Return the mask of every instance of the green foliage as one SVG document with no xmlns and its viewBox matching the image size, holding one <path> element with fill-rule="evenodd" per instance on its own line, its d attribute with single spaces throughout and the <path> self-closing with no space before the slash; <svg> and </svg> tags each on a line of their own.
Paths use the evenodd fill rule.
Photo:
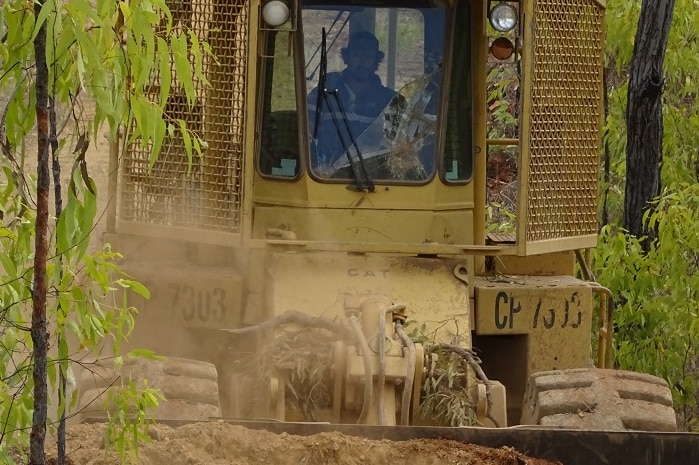
<svg viewBox="0 0 699 465">
<path fill-rule="evenodd" d="M 697 425 L 697 419 L 693 412 L 696 407 L 695 387 L 699 380 L 696 363 L 699 352 L 697 344 L 699 340 L 699 236 L 687 232 L 693 230 L 699 208 L 699 185 L 693 184 L 673 193 L 667 193 L 660 198 L 657 209 L 650 217 L 651 224 L 659 226 L 659 239 L 647 255 L 643 253 L 639 239 L 620 232 L 613 233 L 611 227 L 605 227 L 597 251 L 598 279 L 612 290 L 617 297 L 617 306 L 615 315 L 616 363 L 621 368 L 654 374 L 663 377 L 670 383 L 675 401 L 686 426 Z"/>
<path fill-rule="evenodd" d="M 427 346 L 427 352 L 431 355 L 427 374 L 423 384 L 419 415 L 442 425 L 459 427 L 464 426 L 473 426 L 477 424 L 477 415 L 472 396 L 472 388 L 469 384 L 469 367 L 468 362 L 456 353 L 447 351 L 437 346 Z"/>
<path fill-rule="evenodd" d="M 699 356 L 696 345 L 699 326 L 699 298 L 697 291 L 699 284 L 699 241 L 696 234 L 696 220 L 699 216 L 699 154 L 696 149 L 699 145 L 699 117 L 695 109 L 699 86 L 695 77 L 699 64 L 699 13 L 696 0 L 680 0 L 676 4 L 665 61 L 663 99 L 664 126 L 662 178 L 663 193 L 646 218 L 659 231 L 659 240 L 648 254 L 644 255 L 637 238 L 630 237 L 618 229 L 622 222 L 625 171 L 626 143 L 625 115 L 628 72 L 641 3 L 616 0 L 607 3 L 606 73 L 609 107 L 605 128 L 605 142 L 610 165 L 609 182 L 602 181 L 603 192 L 608 192 L 606 206 L 610 224 L 603 229 L 596 255 L 596 274 L 599 281 L 615 293 L 617 305 L 615 316 L 616 364 L 621 368 L 656 374 L 668 380 L 673 391 L 675 404 L 684 428 L 698 429 L 695 390 L 699 379 L 697 363 Z"/>
<path fill-rule="evenodd" d="M 56 251 L 47 264 L 49 351 L 48 381 L 54 389 L 61 373 L 69 376 L 70 360 L 80 353 L 98 352 L 107 345 L 116 351 L 133 330 L 135 310 L 126 300 L 126 288 L 148 298 L 148 289 L 120 270 L 117 262 L 123 257 L 106 245 L 94 253 L 89 246 L 97 209 L 97 192 L 84 160 L 86 144 L 105 128 L 114 142 L 119 134 L 123 142 L 149 148 L 153 164 L 165 137 L 180 133 L 190 160 L 206 144 L 181 121 L 170 120 L 163 112 L 171 91 L 178 90 L 193 106 L 195 83 L 207 84 L 202 72 L 202 57 L 210 53 L 209 47 L 181 24 L 174 25 L 165 0 L 116 1 L 112 0 L 46 0 L 39 15 L 35 17 L 33 1 L 7 0 L 0 5 L 0 23 L 4 36 L 0 46 L 0 256 L 0 456 L 6 458 L 9 447 L 27 445 L 33 410 L 32 343 L 30 336 L 35 229 L 34 180 L 26 174 L 25 147 L 31 140 L 36 121 L 33 40 L 42 25 L 47 29 L 46 58 L 49 70 L 49 93 L 53 109 L 57 111 L 56 139 L 58 150 L 51 153 L 58 160 L 67 147 L 75 147 L 70 189 L 50 234 L 50 250 Z M 116 404 L 115 427 L 125 426 L 128 419 L 143 425 L 145 410 L 158 401 L 152 391 L 126 390 Z M 117 432 L 112 438 L 124 460 L 145 436 L 134 428 L 132 437 Z M 131 403 L 137 403 L 136 417 L 124 416 Z M 71 404 L 60 398 L 58 418 Z"/>
<path fill-rule="evenodd" d="M 433 342 L 433 339 L 428 335 L 428 331 L 426 323 L 421 323 L 416 320 L 408 319 L 405 323 L 404 327 L 408 332 L 408 336 L 413 342 L 425 345 Z"/>
<path fill-rule="evenodd" d="M 148 417 L 149 410 L 155 408 L 164 398 L 159 390 L 148 388 L 146 380 L 143 386 L 138 386 L 132 380 L 129 384 L 118 389 L 108 390 L 104 405 L 105 410 L 109 412 L 109 422 L 105 434 L 106 450 L 112 449 L 116 451 L 122 464 L 129 463 L 137 463 L 139 444 L 151 442 L 151 438 L 148 434 L 148 425 L 154 421 Z"/>
<path fill-rule="evenodd" d="M 514 233 L 516 229 L 516 207 L 518 160 L 518 153 L 510 146 L 486 146 L 488 165 L 486 195 L 486 232 L 491 233 Z M 487 102 L 488 108 L 487 135 L 488 139 L 516 139 L 519 135 L 520 83 L 519 72 L 513 62 L 492 60 L 488 65 L 487 82 Z"/>
<path fill-rule="evenodd" d="M 473 363 L 480 364 L 480 360 L 468 350 L 459 347 L 436 344 L 435 335 L 430 333 L 425 323 L 420 323 L 415 320 L 406 320 L 405 327 L 409 338 L 416 344 L 422 344 L 426 352 L 425 358 L 428 362 L 427 373 L 422 384 L 420 404 L 418 415 L 422 418 L 439 425 L 454 426 L 475 426 L 478 422 L 476 408 L 473 401 L 473 391 L 475 380 Z"/>
<path fill-rule="evenodd" d="M 516 215 L 512 210 L 514 206 L 506 206 L 499 202 L 490 202 L 486 207 L 486 232 L 491 233 L 515 233 L 516 229 Z"/>
<path fill-rule="evenodd" d="M 163 119 L 163 110 L 173 86 L 182 91 L 190 105 L 194 103 L 195 81 L 207 83 L 202 71 L 202 57 L 210 52 L 208 44 L 199 41 L 194 33 L 183 28 L 181 23 L 173 27 L 169 10 L 164 0 L 141 0 L 136 2 L 97 0 L 94 8 L 88 0 L 72 0 L 66 3 L 47 0 L 38 21 L 44 21 L 48 29 L 47 59 L 50 73 L 50 95 L 70 106 L 78 105 L 78 95 L 87 94 L 94 105 L 94 115 L 79 122 L 86 125 L 86 132 L 94 138 L 99 130 L 107 126 L 114 141 L 120 128 L 127 131 L 126 142 L 136 142 L 151 149 L 151 163 L 155 161 L 169 128 L 193 140 L 195 152 L 200 150 L 204 141 L 177 122 Z M 18 98 L 10 100 L 5 119 L 5 132 L 11 147 L 18 147 L 33 128 L 35 117 L 31 76 L 25 72 L 33 66 L 32 36 L 36 33 L 32 5 L 22 0 L 10 0 L 1 5 L 0 18 L 6 22 L 8 38 L 0 47 L 3 70 L 0 90 L 11 89 Z M 159 101 L 151 101 L 143 91 L 159 88 Z"/>
<path fill-rule="evenodd" d="M 99 348 L 108 343 L 118 350 L 119 342 L 127 337 L 133 328 L 136 310 L 124 301 L 110 301 L 109 297 L 117 287 L 126 287 L 147 295 L 147 291 L 129 276 L 121 272 L 116 263 L 123 256 L 110 250 L 108 245 L 95 252 L 87 253 L 87 247 L 95 213 L 95 196 L 87 189 L 77 186 L 75 191 L 71 191 L 57 226 L 57 247 L 60 253 L 51 258 L 47 268 L 51 290 L 47 313 L 53 349 L 48 368 L 50 385 L 56 386 L 59 366 L 66 374 L 73 351 Z M 0 240 L 0 333 L 0 422 L 6 429 L 2 448 L 27 443 L 33 410 L 32 343 L 29 332 L 31 313 L 32 243 L 33 239 L 34 215 L 32 209 L 22 208 L 21 198 L 11 194 L 15 191 L 11 182 L 0 180 L 0 211 L 4 212 Z M 7 175 L 12 169 L 0 158 L 0 164 Z M 77 343 L 71 350 L 66 343 L 69 337 Z M 56 417 L 62 413 L 66 404 L 62 399 Z"/>
<path fill-rule="evenodd" d="M 518 119 L 519 115 L 517 111 L 518 105 L 519 79 L 516 68 L 509 62 L 496 62 L 491 64 L 487 76 L 488 92 L 487 97 L 489 121 L 488 126 L 489 130 L 488 139 L 515 138 L 518 131 Z"/>
</svg>

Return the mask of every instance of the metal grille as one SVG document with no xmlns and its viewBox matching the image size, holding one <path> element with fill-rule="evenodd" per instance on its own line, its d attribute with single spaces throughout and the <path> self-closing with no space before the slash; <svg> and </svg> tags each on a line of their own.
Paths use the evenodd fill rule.
<svg viewBox="0 0 699 465">
<path fill-rule="evenodd" d="M 175 26 L 179 23 L 195 32 L 201 41 L 207 40 L 216 59 L 208 58 L 204 60 L 204 74 L 211 85 L 195 81 L 197 100 L 193 108 L 188 108 L 186 99 L 178 84 L 173 64 L 171 95 L 165 107 L 166 114 L 172 118 L 185 120 L 189 128 L 199 133 L 208 145 L 201 158 L 195 155 L 190 165 L 184 150 L 184 142 L 178 134 L 167 136 L 154 168 L 148 172 L 149 152 L 133 144 L 125 153 L 121 164 L 120 219 L 133 222 L 237 233 L 240 228 L 244 125 L 245 79 L 247 70 L 248 6 L 245 0 L 168 0 Z M 159 93 L 157 75 L 150 90 L 155 98 Z"/>
<path fill-rule="evenodd" d="M 592 0 L 537 0 L 534 6 L 535 24 L 533 42 L 531 113 L 529 158 L 529 185 L 527 242 L 592 235 L 597 233 L 597 182 L 600 148 L 599 132 L 601 121 L 601 85 L 604 11 L 598 3 Z"/>
</svg>

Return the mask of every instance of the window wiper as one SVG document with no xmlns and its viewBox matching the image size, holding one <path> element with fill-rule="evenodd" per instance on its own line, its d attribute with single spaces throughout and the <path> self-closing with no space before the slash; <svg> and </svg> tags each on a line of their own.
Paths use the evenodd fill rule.
<svg viewBox="0 0 699 465">
<path fill-rule="evenodd" d="M 330 103 L 328 100 L 328 107 L 342 147 L 346 154 L 350 165 L 357 181 L 357 190 L 367 190 L 371 192 L 375 192 L 375 184 L 366 166 L 366 164 L 356 139 L 350 128 L 347 116 L 338 93 L 337 89 L 331 90 L 325 89 L 325 94 L 333 96 L 338 109 L 344 123 L 346 133 L 349 135 L 349 144 L 345 142 L 341 127 L 335 111 L 330 108 Z M 350 145 L 355 149 L 357 160 L 353 159 L 350 149 Z"/>
<path fill-rule="evenodd" d="M 354 175 L 357 182 L 357 190 L 364 190 L 375 191 L 375 185 L 366 167 L 366 165 L 356 140 L 350 128 L 347 116 L 338 93 L 337 89 L 330 90 L 326 88 L 327 64 L 326 33 L 325 28 L 322 29 L 319 81 L 317 89 L 314 128 L 313 133 L 313 139 L 317 140 L 323 105 L 326 104 L 328 109 L 342 147 L 346 154 Z M 335 110 L 330 103 L 329 96 L 332 96 L 336 106 L 343 120 L 346 133 L 349 135 L 349 143 L 346 142 L 342 129 Z M 356 152 L 358 162 L 353 159 L 349 149 L 350 145 L 353 146 Z"/>
<path fill-rule="evenodd" d="M 317 88 L 316 99 L 315 115 L 313 135 L 313 140 L 317 139 L 319 127 L 323 104 L 326 99 L 326 89 L 327 61 L 326 36 L 326 32 L 325 28 L 322 28 L 321 35 L 321 54 L 320 58 L 319 79 Z"/>
</svg>

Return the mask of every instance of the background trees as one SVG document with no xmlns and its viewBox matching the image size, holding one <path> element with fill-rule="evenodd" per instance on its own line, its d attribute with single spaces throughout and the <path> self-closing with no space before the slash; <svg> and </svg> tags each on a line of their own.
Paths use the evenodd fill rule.
<svg viewBox="0 0 699 465">
<path fill-rule="evenodd" d="M 624 226 L 632 234 L 638 237 L 647 236 L 642 243 L 647 252 L 651 241 L 656 238 L 656 231 L 648 228 L 648 222 L 643 220 L 644 213 L 648 210 L 650 204 L 660 193 L 660 169 L 663 150 L 663 130 L 662 97 L 664 82 L 663 66 L 670 27 L 674 10 L 675 0 L 665 0 L 655 1 L 643 0 L 630 65 L 626 116 L 627 138 L 626 159 L 627 171 L 625 195 Z"/>
<path fill-rule="evenodd" d="M 699 85 L 695 77 L 699 64 L 699 3 L 695 0 L 678 0 L 675 6 L 663 68 L 657 57 L 648 59 L 647 73 L 663 84 L 653 106 L 629 105 L 627 118 L 627 98 L 649 99 L 643 94 L 643 72 L 634 82 L 631 74 L 637 69 L 631 65 L 637 26 L 642 13 L 641 2 L 614 1 L 607 2 L 607 61 L 606 66 L 608 105 L 605 142 L 605 166 L 601 206 L 602 234 L 596 253 L 597 280 L 611 289 L 617 297 L 615 362 L 619 367 L 656 374 L 667 379 L 672 387 L 681 424 L 688 429 L 697 429 L 697 343 L 699 336 L 699 237 L 696 233 L 699 205 L 699 117 L 696 110 Z M 672 2 L 644 2 L 642 8 L 666 8 L 665 14 L 659 10 L 658 27 L 665 25 Z M 662 116 L 663 130 L 647 124 L 651 117 Z M 662 135 L 662 145 L 643 141 L 645 136 Z M 659 36 L 645 37 L 646 26 L 640 25 L 641 40 L 658 41 Z M 657 242 L 645 241 L 645 231 L 657 232 Z M 627 134 L 625 121 L 631 123 L 632 131 Z M 627 164 L 626 152 L 635 160 Z"/>
</svg>

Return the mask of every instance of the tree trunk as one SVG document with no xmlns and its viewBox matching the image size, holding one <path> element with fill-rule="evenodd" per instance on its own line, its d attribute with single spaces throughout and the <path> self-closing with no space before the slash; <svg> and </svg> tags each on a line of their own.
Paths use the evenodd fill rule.
<svg viewBox="0 0 699 465">
<path fill-rule="evenodd" d="M 651 202 L 660 194 L 661 187 L 660 176 L 662 157 L 663 124 L 662 113 L 663 62 L 676 0 L 643 0 L 631 63 L 626 115 L 627 135 L 627 143 L 626 156 L 627 168 L 625 196 L 624 227 L 632 234 L 638 237 L 647 236 L 642 245 L 646 253 L 657 236 L 656 232 L 648 228 L 648 223 L 643 221 L 643 216 L 650 206 Z"/>
<path fill-rule="evenodd" d="M 34 408 L 32 428 L 30 438 L 30 448 L 29 465 L 45 465 L 44 452 L 48 406 L 47 383 L 47 366 L 48 338 L 46 309 L 47 305 L 47 279 L 46 275 L 48 248 L 49 193 L 50 185 L 48 156 L 49 152 L 48 71 L 46 60 L 46 27 L 44 23 L 39 29 L 34 41 L 34 47 L 36 67 L 36 104 L 38 147 L 37 182 L 37 211 L 35 225 L 35 248 L 32 299 L 33 309 L 32 314 L 31 335 L 33 343 L 33 360 Z M 34 6 L 35 18 L 38 18 L 44 2 L 43 0 L 35 0 Z"/>
</svg>

